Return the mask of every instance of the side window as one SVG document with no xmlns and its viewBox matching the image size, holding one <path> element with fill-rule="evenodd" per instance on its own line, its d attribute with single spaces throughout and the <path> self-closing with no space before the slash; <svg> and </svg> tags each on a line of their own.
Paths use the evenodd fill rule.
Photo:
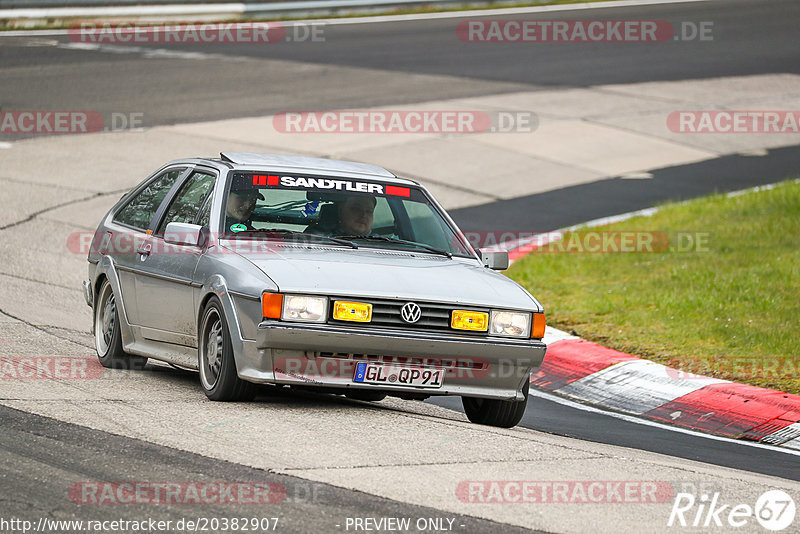
<svg viewBox="0 0 800 534">
<path fill-rule="evenodd" d="M 209 194 L 204 202 L 203 207 L 199 216 L 196 224 L 203 226 L 210 229 L 210 221 L 211 207 L 213 198 L 212 197 L 213 195 Z"/>
<path fill-rule="evenodd" d="M 443 220 L 435 215 L 432 207 L 425 203 L 419 202 L 404 202 L 409 217 L 415 241 L 423 242 L 435 247 L 451 251 L 451 247 L 446 238 L 453 236 L 452 232 L 445 224 Z"/>
<path fill-rule="evenodd" d="M 376 197 L 376 206 L 373 215 L 373 229 L 393 229 L 395 223 L 394 216 L 388 203 L 386 198 L 382 197 Z"/>
<path fill-rule="evenodd" d="M 150 222 L 164 198 L 175 183 L 178 177 L 186 170 L 182 168 L 167 171 L 156 178 L 143 190 L 131 199 L 123 209 L 118 212 L 113 221 L 144 231 L 148 228 Z"/>
<path fill-rule="evenodd" d="M 162 235 L 168 223 L 172 222 L 187 223 L 193 223 L 203 205 L 204 201 L 213 187 L 216 179 L 214 175 L 201 172 L 195 172 L 186 182 L 170 204 L 156 234 Z"/>
</svg>

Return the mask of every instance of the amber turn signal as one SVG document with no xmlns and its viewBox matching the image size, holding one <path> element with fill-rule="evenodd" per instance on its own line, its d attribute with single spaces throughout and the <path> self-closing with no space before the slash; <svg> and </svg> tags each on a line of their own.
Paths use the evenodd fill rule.
<svg viewBox="0 0 800 534">
<path fill-rule="evenodd" d="M 283 295 L 279 293 L 272 293 L 264 292 L 261 299 L 262 307 L 262 316 L 265 318 L 276 319 L 280 319 L 282 314 L 283 300 Z"/>
<path fill-rule="evenodd" d="M 546 322 L 544 313 L 533 313 L 533 322 L 531 334 L 531 338 L 543 338 L 545 331 Z"/>
</svg>

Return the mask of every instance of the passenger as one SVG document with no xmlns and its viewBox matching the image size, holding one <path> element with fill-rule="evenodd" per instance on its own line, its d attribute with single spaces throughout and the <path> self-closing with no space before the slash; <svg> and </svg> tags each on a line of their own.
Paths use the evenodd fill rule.
<svg viewBox="0 0 800 534">
<path fill-rule="evenodd" d="M 232 230 L 236 231 L 255 230 L 250 219 L 256 206 L 257 200 L 264 200 L 265 197 L 256 189 L 251 187 L 232 189 L 229 194 L 226 209 L 226 231 Z"/>
</svg>

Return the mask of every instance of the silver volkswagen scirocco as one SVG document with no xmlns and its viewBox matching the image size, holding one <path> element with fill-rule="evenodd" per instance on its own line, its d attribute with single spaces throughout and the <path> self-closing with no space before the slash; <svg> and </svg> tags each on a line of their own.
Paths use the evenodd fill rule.
<svg viewBox="0 0 800 534">
<path fill-rule="evenodd" d="M 472 422 L 503 427 L 516 426 L 525 411 L 531 371 L 539 367 L 545 354 L 543 306 L 523 288 L 497 271 L 508 267 L 507 251 L 476 251 L 444 210 L 420 184 L 373 165 L 305 157 L 223 152 L 220 158 L 176 160 L 165 165 L 120 199 L 102 220 L 92 240 L 87 281 L 83 282 L 86 301 L 93 310 L 93 332 L 99 360 L 106 367 L 141 368 L 149 358 L 200 371 L 200 385 L 209 399 L 219 401 L 250 400 L 256 395 L 258 383 L 313 388 L 366 401 L 379 401 L 388 395 L 421 400 L 433 395 L 461 395 L 466 414 Z"/>
</svg>

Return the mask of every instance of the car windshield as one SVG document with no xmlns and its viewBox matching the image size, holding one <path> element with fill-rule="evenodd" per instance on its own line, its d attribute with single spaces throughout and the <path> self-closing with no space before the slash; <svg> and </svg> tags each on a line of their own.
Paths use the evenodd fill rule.
<svg viewBox="0 0 800 534">
<path fill-rule="evenodd" d="M 463 239 L 459 238 L 427 196 L 417 186 L 393 185 L 359 179 L 280 174 L 280 176 L 253 172 L 237 172 L 232 175 L 225 200 L 224 235 L 231 237 L 269 236 L 274 235 L 286 240 L 320 240 L 359 247 L 387 248 L 450 256 L 472 256 Z"/>
</svg>

